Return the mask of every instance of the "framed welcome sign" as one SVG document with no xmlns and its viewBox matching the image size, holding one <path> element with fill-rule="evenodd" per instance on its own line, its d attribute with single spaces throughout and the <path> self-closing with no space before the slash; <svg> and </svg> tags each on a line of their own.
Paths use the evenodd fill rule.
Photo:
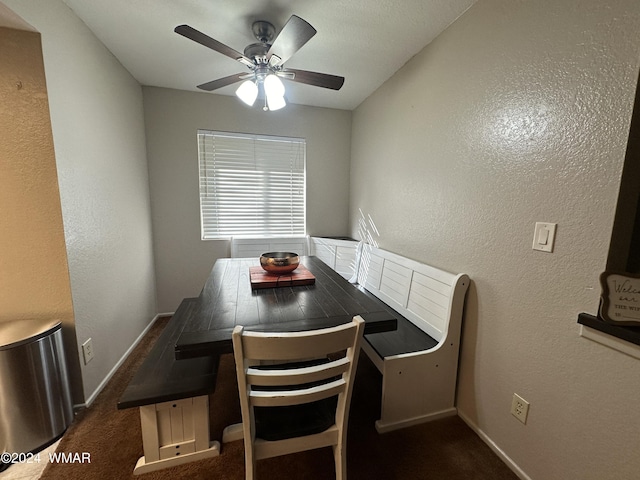
<svg viewBox="0 0 640 480">
<path fill-rule="evenodd" d="M 633 326 L 640 326 L 640 275 L 624 273 L 603 272 L 600 277 L 602 292 L 600 310 L 600 317 L 604 320 L 613 324 Z"/>
</svg>

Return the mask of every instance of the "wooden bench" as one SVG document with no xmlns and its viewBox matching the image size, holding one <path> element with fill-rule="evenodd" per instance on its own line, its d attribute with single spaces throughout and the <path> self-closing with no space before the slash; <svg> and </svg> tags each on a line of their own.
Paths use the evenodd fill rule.
<svg viewBox="0 0 640 480">
<path fill-rule="evenodd" d="M 179 360 L 175 359 L 175 346 L 177 339 L 196 304 L 197 298 L 183 300 L 119 400 L 118 409 L 139 407 L 140 411 L 144 456 L 139 459 L 134 469 L 134 474 L 140 474 L 201 459 L 219 455 L 220 447 L 219 442 L 210 442 L 209 425 L 209 395 L 215 388 L 219 357 L 202 357 Z"/>
<path fill-rule="evenodd" d="M 362 348 L 383 375 L 381 417 L 376 423 L 376 429 L 380 433 L 456 414 L 455 399 L 462 318 L 465 295 L 470 281 L 466 274 L 453 274 L 369 245 L 363 245 L 358 268 L 358 285 L 376 296 L 400 314 L 396 331 L 377 333 L 365 335 Z"/>
</svg>

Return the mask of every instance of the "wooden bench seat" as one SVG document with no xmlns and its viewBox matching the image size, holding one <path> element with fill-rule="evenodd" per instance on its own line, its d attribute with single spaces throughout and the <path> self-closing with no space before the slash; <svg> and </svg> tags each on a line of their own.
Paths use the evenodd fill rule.
<svg viewBox="0 0 640 480">
<path fill-rule="evenodd" d="M 453 274 L 369 245 L 363 245 L 358 267 L 358 286 L 373 294 L 398 313 L 398 327 L 395 331 L 367 334 L 362 343 L 362 349 L 376 366 L 383 376 L 381 418 L 376 423 L 376 428 L 380 433 L 456 414 L 455 397 L 462 318 L 465 295 L 470 282 L 466 274 Z"/>
<path fill-rule="evenodd" d="M 366 341 L 379 357 L 383 358 L 398 355 L 429 350 L 436 346 L 438 342 L 429 335 L 421 330 L 408 320 L 399 315 L 397 317 L 397 329 L 393 331 L 379 333 L 366 335 Z"/>
<path fill-rule="evenodd" d="M 196 298 L 189 298 L 183 300 L 144 361 L 139 368 L 118 402 L 118 409 L 122 409 L 186 398 L 210 394 L 214 391 L 217 372 L 218 357 L 202 357 L 176 361 L 175 354 L 175 345 L 178 337 L 182 331 L 186 320 L 196 304 Z"/>
<path fill-rule="evenodd" d="M 196 304 L 197 298 L 184 299 L 132 379 L 118 402 L 118 409 L 139 407 L 140 411 L 144 453 L 133 470 L 136 475 L 201 459 L 219 455 L 219 442 L 210 442 L 209 427 L 209 395 L 214 391 L 219 360 L 218 356 L 194 358 L 175 360 L 175 344 Z"/>
</svg>

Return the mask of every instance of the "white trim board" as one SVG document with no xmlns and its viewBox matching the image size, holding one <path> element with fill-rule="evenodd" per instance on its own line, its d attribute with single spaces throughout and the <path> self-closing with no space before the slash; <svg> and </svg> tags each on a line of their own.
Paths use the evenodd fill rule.
<svg viewBox="0 0 640 480">
<path fill-rule="evenodd" d="M 176 312 L 170 313 L 156 314 L 155 316 L 147 326 L 136 339 L 119 360 L 100 383 L 91 395 L 86 399 L 84 403 L 74 404 L 73 408 L 75 412 L 81 409 L 90 407 L 97 397 L 131 353 L 144 337 L 159 318 L 172 315 Z"/>
<path fill-rule="evenodd" d="M 467 417 L 458 410 L 458 415 L 490 448 L 521 480 L 532 480 L 501 448 L 481 429 Z"/>
<path fill-rule="evenodd" d="M 580 325 L 580 330 L 579 332 L 580 336 L 601 344 L 620 352 L 628 355 L 637 359 L 640 359 L 640 346 L 635 344 L 589 327 L 585 325 Z"/>
</svg>

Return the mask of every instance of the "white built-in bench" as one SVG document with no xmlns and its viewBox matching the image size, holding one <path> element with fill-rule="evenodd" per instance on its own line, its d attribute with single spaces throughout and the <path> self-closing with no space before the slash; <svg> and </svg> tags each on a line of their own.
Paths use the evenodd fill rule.
<svg viewBox="0 0 640 480">
<path fill-rule="evenodd" d="M 396 331 L 365 335 L 362 349 L 383 375 L 381 419 L 376 422 L 376 428 L 380 433 L 456 414 L 455 399 L 462 317 L 465 295 L 469 285 L 469 277 L 465 274 L 453 274 L 375 247 L 364 244 L 360 256 L 358 270 L 358 282 L 360 286 L 373 294 L 402 315 Z"/>
</svg>

